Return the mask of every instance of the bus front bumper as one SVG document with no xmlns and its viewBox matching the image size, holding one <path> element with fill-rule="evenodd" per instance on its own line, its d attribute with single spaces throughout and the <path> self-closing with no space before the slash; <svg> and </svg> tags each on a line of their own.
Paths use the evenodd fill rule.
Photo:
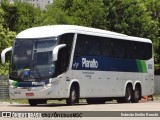
<svg viewBox="0 0 160 120">
<path fill-rule="evenodd" d="M 41 87 L 27 88 L 19 88 L 9 87 L 10 95 L 10 99 L 43 99 L 52 98 L 56 98 L 60 97 L 57 93 L 56 95 L 55 89 L 57 88 L 53 87 L 55 88 L 51 87 L 43 87 L 45 86 Z"/>
</svg>

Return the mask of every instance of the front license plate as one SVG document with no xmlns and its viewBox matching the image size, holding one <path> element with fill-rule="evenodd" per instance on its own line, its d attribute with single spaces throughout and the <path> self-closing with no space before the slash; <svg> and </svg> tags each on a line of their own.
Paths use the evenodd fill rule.
<svg viewBox="0 0 160 120">
<path fill-rule="evenodd" d="M 26 93 L 26 95 L 27 97 L 32 96 L 34 96 L 34 93 Z"/>
</svg>

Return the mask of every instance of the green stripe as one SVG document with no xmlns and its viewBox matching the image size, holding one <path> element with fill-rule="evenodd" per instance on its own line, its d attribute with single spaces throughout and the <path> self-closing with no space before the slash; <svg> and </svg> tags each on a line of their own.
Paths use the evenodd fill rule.
<svg viewBox="0 0 160 120">
<path fill-rule="evenodd" d="M 13 81 L 12 85 L 16 87 L 18 87 L 19 83 L 20 82 L 14 81 Z"/>
<path fill-rule="evenodd" d="M 147 69 L 146 64 L 144 60 L 136 60 L 138 69 L 138 72 L 141 72 L 146 73 L 147 71 Z"/>
<path fill-rule="evenodd" d="M 147 71 L 146 63 L 143 59 L 143 61 L 141 61 L 143 72 L 144 73 L 148 72 Z"/>
<path fill-rule="evenodd" d="M 138 72 L 142 72 L 141 61 L 140 60 L 136 60 L 138 69 Z"/>
</svg>

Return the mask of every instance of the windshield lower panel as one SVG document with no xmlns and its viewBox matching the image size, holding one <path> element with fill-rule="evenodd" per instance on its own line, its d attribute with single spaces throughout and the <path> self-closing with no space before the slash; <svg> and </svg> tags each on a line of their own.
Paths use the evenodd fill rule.
<svg viewBox="0 0 160 120">
<path fill-rule="evenodd" d="M 17 39 L 14 45 L 13 50 L 11 61 L 10 70 L 10 79 L 18 81 L 40 81 L 48 78 L 52 76 L 54 76 L 53 75 L 55 71 L 55 65 L 52 60 L 53 60 L 52 55 L 52 51 L 57 44 L 58 42 L 57 38 L 47 38 L 45 39 L 37 39 L 31 40 L 23 39 Z"/>
</svg>

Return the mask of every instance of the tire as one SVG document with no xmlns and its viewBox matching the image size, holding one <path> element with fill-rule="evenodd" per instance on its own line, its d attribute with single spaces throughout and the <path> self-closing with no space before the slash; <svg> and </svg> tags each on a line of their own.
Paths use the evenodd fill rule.
<svg viewBox="0 0 160 120">
<path fill-rule="evenodd" d="M 133 90 L 131 86 L 127 86 L 125 94 L 125 96 L 121 98 L 117 98 L 117 102 L 120 103 L 131 103 L 133 96 Z"/>
<path fill-rule="evenodd" d="M 131 103 L 131 102 L 133 95 L 133 91 L 132 87 L 128 86 L 127 86 L 125 95 L 124 100 L 125 103 Z"/>
<path fill-rule="evenodd" d="M 74 105 L 78 100 L 79 102 L 79 97 L 78 92 L 75 88 L 75 86 L 72 86 L 70 91 L 70 95 L 69 98 L 66 99 L 67 106 L 68 105 Z"/>
<path fill-rule="evenodd" d="M 88 104 L 105 104 L 106 100 L 102 98 L 87 98 L 86 100 Z"/>
<path fill-rule="evenodd" d="M 140 95 L 141 97 L 140 93 L 141 95 L 140 90 L 138 87 L 136 87 L 133 93 L 132 102 L 133 103 L 138 103 L 140 99 Z"/>
<path fill-rule="evenodd" d="M 31 106 L 37 106 L 38 102 L 37 104 L 37 100 L 33 99 L 29 99 L 28 102 L 30 105 Z"/>
</svg>

